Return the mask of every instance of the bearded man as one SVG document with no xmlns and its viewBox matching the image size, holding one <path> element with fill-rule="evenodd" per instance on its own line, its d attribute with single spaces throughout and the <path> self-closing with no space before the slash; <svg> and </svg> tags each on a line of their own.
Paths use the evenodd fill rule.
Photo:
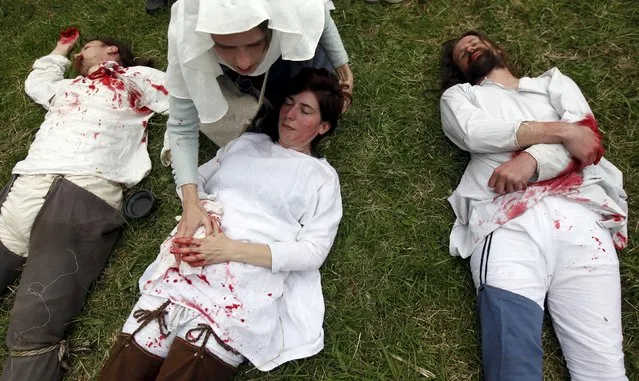
<svg viewBox="0 0 639 381">
<path fill-rule="evenodd" d="M 619 264 L 616 251 L 627 245 L 627 206 L 621 172 L 605 159 L 596 120 L 578 86 L 555 67 L 538 77 L 516 77 L 508 66 L 506 53 L 483 33 L 470 31 L 444 44 L 441 65 L 442 96 L 440 105 L 443 129 L 447 137 L 461 149 L 470 153 L 470 160 L 458 187 L 449 199 L 457 218 L 450 236 L 450 253 L 470 259 L 470 267 L 478 295 L 484 380 L 542 380 L 542 322 L 546 306 L 564 355 L 572 380 L 626 380 L 622 348 L 621 303 Z"/>
</svg>

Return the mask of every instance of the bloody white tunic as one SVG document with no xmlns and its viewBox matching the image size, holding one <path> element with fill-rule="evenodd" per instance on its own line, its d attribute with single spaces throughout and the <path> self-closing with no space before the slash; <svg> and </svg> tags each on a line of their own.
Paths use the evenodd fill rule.
<svg viewBox="0 0 639 381">
<path fill-rule="evenodd" d="M 573 172 L 556 180 L 551 180 L 566 170 L 572 159 L 567 150 L 560 144 L 537 144 L 526 149 L 537 161 L 538 183 L 529 186 L 524 190 L 503 195 L 496 194 L 487 185 L 492 172 L 500 165 L 512 158 L 517 150 L 516 133 L 522 121 L 558 121 L 575 122 L 593 114 L 575 82 L 554 68 L 539 76 L 534 78 L 525 77 L 520 79 L 518 90 L 509 90 L 498 84 L 487 80 L 478 85 L 462 84 L 451 87 L 443 94 L 440 102 L 442 123 L 446 136 L 460 148 L 471 153 L 471 158 L 459 185 L 449 199 L 457 218 L 450 237 L 450 253 L 467 258 L 484 237 L 508 221 L 519 216 L 546 196 L 551 195 L 562 196 L 589 208 L 602 216 L 599 225 L 610 230 L 615 245 L 619 250 L 627 245 L 627 204 L 620 171 L 603 157 L 598 165 L 591 165 L 581 171 Z"/>
<path fill-rule="evenodd" d="M 260 370 L 267 371 L 287 361 L 312 356 L 323 348 L 323 324 L 324 308 L 319 269 L 331 248 L 342 213 L 339 179 L 334 169 L 323 159 L 318 159 L 275 144 L 264 134 L 246 133 L 219 150 L 216 157 L 199 169 L 201 199 L 213 194 L 223 208 L 221 228 L 229 238 L 268 245 L 272 255 L 272 269 L 234 262 L 205 266 L 194 271 L 174 266 L 164 270 L 166 259 L 174 261 L 166 248 L 140 279 L 141 293 L 168 298 L 176 303 L 199 312 L 209 323 L 221 339 L 248 359 Z"/>
<path fill-rule="evenodd" d="M 104 62 L 100 69 L 86 77 L 79 76 L 74 79 L 64 79 L 63 74 L 70 64 L 68 58 L 58 55 L 48 55 L 35 61 L 33 68 L 25 83 L 25 90 L 29 96 L 48 110 L 25 159 L 15 165 L 13 174 L 65 174 L 97 176 L 130 187 L 142 180 L 151 169 L 151 163 L 147 150 L 147 123 L 154 112 L 164 112 L 168 110 L 168 94 L 162 85 L 165 73 L 152 68 L 140 66 L 122 68 L 114 62 Z"/>
</svg>

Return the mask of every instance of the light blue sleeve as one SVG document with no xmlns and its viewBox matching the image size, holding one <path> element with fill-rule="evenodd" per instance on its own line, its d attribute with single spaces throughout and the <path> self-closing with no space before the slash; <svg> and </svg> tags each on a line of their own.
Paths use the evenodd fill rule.
<svg viewBox="0 0 639 381">
<path fill-rule="evenodd" d="M 340 35 L 335 23 L 330 14 L 329 10 L 325 8 L 325 24 L 323 32 L 320 38 L 319 44 L 324 50 L 334 68 L 337 68 L 349 62 L 349 58 L 344 46 Z"/>
<path fill-rule="evenodd" d="M 183 99 L 169 96 L 169 118 L 167 124 L 171 152 L 173 173 L 176 185 L 179 187 L 185 184 L 198 184 L 198 159 L 199 117 L 195 105 L 191 99 Z"/>
</svg>

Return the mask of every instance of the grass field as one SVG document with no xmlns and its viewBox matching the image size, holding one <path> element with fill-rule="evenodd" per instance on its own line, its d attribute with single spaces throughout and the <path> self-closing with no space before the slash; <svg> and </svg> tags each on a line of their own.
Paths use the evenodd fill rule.
<svg viewBox="0 0 639 381">
<path fill-rule="evenodd" d="M 605 133 L 606 156 L 624 172 L 631 207 L 630 246 L 620 254 L 623 294 L 624 349 L 629 380 L 639 380 L 639 265 L 636 208 L 639 189 L 639 2 L 633 0 L 588 1 L 553 0 L 468 0 L 406 1 L 400 5 L 365 4 L 363 0 L 336 1 L 337 9 L 333 14 L 349 52 L 355 77 L 354 104 L 333 138 L 324 145 L 323 153 L 340 174 L 345 214 L 333 250 L 322 271 L 326 307 L 326 348 L 314 358 L 289 363 L 268 374 L 243 366 L 237 379 L 366 380 L 423 380 L 419 367 L 429 371 L 439 380 L 480 380 L 481 372 L 477 318 L 474 307 L 474 292 L 466 261 L 448 256 L 448 234 L 454 218 L 446 198 L 457 185 L 467 158 L 443 137 L 438 110 L 438 54 L 442 42 L 468 29 L 483 29 L 510 52 L 521 75 L 537 75 L 555 65 L 580 85 Z M 53 50 L 59 30 L 71 25 L 78 26 L 84 37 L 111 35 L 130 40 L 138 54 L 157 56 L 161 69 L 166 63 L 166 32 L 169 16 L 167 10 L 154 17 L 146 16 L 142 0 L 77 1 L 41 0 L 0 0 L 0 89 L 0 181 L 8 181 L 13 165 L 24 157 L 45 111 L 28 99 L 22 87 L 33 61 Z M 151 189 L 159 198 L 159 209 L 146 220 L 131 222 L 108 266 L 91 291 L 86 307 L 70 330 L 72 369 L 69 380 L 94 380 L 137 296 L 137 279 L 156 255 L 160 243 L 171 229 L 180 210 L 170 171 L 158 164 L 165 119 L 156 117 L 150 125 L 150 153 L 155 166 L 149 177 L 136 187 Z M 561 352 L 548 323 L 544 332 L 545 380 L 568 380 Z M 13 296 L 11 291 L 0 300 L 0 336 L 4 337 Z M 202 144 L 201 160 L 215 153 L 212 144 Z M 7 351 L 2 345 L 0 357 L 4 359 Z"/>
</svg>

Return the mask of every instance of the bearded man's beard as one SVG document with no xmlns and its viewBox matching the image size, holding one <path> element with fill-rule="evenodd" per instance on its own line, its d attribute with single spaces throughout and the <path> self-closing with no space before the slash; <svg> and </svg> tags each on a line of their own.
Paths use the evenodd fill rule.
<svg viewBox="0 0 639 381">
<path fill-rule="evenodd" d="M 505 64 L 501 56 L 499 56 L 491 49 L 484 49 L 475 60 L 470 63 L 467 76 L 469 83 L 474 85 L 494 69 L 499 68 L 505 68 Z"/>
</svg>

